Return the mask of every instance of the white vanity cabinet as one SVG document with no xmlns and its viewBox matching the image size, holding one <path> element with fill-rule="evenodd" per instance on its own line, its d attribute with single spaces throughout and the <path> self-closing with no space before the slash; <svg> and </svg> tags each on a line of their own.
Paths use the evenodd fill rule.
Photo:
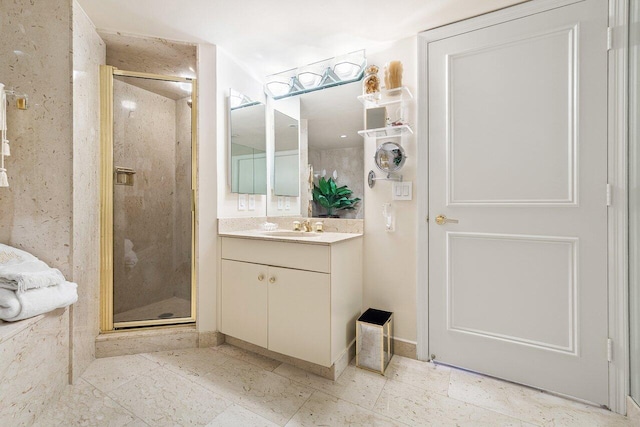
<svg viewBox="0 0 640 427">
<path fill-rule="evenodd" d="M 318 244 L 226 237 L 221 238 L 221 276 L 220 331 L 226 334 L 281 354 L 329 367 L 341 356 L 355 338 L 355 322 L 361 311 L 362 297 L 362 238 L 358 237 L 332 243 Z"/>
</svg>

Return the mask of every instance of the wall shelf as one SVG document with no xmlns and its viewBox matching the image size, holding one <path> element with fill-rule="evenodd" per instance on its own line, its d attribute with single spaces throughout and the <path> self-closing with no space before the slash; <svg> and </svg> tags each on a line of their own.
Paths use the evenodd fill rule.
<svg viewBox="0 0 640 427">
<path fill-rule="evenodd" d="M 404 102 L 413 99 L 413 95 L 407 87 L 403 86 L 402 87 L 386 90 L 370 94 L 362 95 L 357 97 L 360 102 L 367 108 L 387 105 Z"/>
<path fill-rule="evenodd" d="M 364 137 L 369 137 L 378 139 L 388 137 L 400 137 L 400 136 L 413 134 L 413 131 L 410 125 L 406 124 L 402 125 L 394 126 L 383 127 L 385 128 L 370 129 L 358 131 L 358 134 Z"/>
</svg>

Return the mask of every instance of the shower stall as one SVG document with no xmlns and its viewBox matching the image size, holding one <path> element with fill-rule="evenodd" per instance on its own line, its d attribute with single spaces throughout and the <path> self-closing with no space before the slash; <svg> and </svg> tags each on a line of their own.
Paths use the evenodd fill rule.
<svg viewBox="0 0 640 427">
<path fill-rule="evenodd" d="M 101 332 L 128 328 L 189 323 L 195 321 L 194 274 L 195 180 L 195 130 L 196 104 L 194 79 L 124 71 L 105 65 L 101 70 L 101 142 L 102 146 L 101 183 Z"/>
</svg>

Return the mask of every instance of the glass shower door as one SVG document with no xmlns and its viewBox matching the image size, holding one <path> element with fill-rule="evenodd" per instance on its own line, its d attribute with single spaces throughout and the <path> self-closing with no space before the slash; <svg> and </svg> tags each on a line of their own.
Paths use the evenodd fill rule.
<svg viewBox="0 0 640 427">
<path fill-rule="evenodd" d="M 192 83 L 184 81 L 171 81 L 122 75 L 114 73 L 113 85 L 113 326 L 117 328 L 193 321 L 192 300 L 192 103 L 191 97 Z"/>
</svg>

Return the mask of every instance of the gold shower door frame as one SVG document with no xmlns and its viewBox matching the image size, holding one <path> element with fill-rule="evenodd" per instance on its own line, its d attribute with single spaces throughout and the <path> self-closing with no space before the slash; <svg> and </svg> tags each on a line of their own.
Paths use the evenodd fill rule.
<svg viewBox="0 0 640 427">
<path fill-rule="evenodd" d="M 101 333 L 113 332 L 117 329 L 156 326 L 169 326 L 196 322 L 196 216 L 197 208 L 197 85 L 196 79 L 120 70 L 112 66 L 102 65 L 100 69 L 100 109 L 101 119 L 100 138 L 101 142 L 100 179 L 101 202 L 100 209 L 100 329 Z M 191 281 L 191 316 L 186 318 L 157 319 L 114 323 L 113 302 L 113 206 L 114 171 L 113 158 L 113 110 L 114 90 L 113 75 L 118 76 L 133 77 L 176 82 L 192 83 L 191 144 Z"/>
</svg>

